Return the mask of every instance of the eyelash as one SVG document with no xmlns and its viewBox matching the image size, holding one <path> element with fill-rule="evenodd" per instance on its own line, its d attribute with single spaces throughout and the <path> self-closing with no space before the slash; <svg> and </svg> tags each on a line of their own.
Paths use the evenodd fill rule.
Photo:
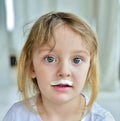
<svg viewBox="0 0 120 121">
<path fill-rule="evenodd" d="M 58 59 L 56 59 L 56 57 L 50 55 L 45 56 L 44 59 L 43 59 L 45 62 L 53 64 L 52 63 L 56 63 L 58 61 Z M 75 65 L 81 64 L 85 60 L 81 57 L 79 56 L 74 57 L 71 62 L 73 62 Z M 50 59 L 48 60 L 48 59 Z M 76 60 L 75 59 L 76 59 Z M 76 62 L 75 62 L 76 61 Z"/>
<path fill-rule="evenodd" d="M 78 65 L 78 64 L 81 64 L 83 62 L 83 58 L 79 56 L 77 56 L 72 59 L 74 64 Z M 76 58 L 77 60 L 75 60 Z M 75 63 L 74 61 L 76 61 Z M 78 62 L 79 61 L 79 62 Z M 76 63 L 77 62 L 77 63 Z"/>
<path fill-rule="evenodd" d="M 48 63 L 54 63 L 58 60 L 53 56 L 49 55 L 45 57 L 44 56 L 44 61 Z M 51 60 L 46 60 L 49 58 Z M 52 60 L 53 59 L 55 60 Z"/>
</svg>

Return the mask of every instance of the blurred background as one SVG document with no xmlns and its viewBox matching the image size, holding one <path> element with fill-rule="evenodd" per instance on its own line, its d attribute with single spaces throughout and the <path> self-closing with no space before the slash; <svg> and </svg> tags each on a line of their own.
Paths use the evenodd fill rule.
<svg viewBox="0 0 120 121">
<path fill-rule="evenodd" d="M 25 32 L 28 28 L 25 27 L 25 25 L 35 20 L 42 15 L 48 12 L 53 11 L 58 11 L 71 12 L 85 19 L 92 27 L 98 34 L 99 44 L 100 71 L 100 92 L 97 101 L 101 105 L 112 113 L 116 120 L 116 121 L 120 121 L 120 64 L 120 9 L 120 0 L 63 0 L 0 0 L 0 121 L 13 103 L 20 100 L 20 96 L 17 89 L 17 60 L 19 56 L 21 50 L 26 40 L 26 36 Z"/>
</svg>

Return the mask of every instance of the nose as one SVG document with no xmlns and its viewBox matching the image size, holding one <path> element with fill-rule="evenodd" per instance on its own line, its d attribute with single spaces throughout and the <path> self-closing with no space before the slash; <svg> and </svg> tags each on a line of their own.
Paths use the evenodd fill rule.
<svg viewBox="0 0 120 121">
<path fill-rule="evenodd" d="M 57 75 L 59 78 L 63 78 L 70 77 L 71 76 L 71 72 L 70 65 L 69 66 L 68 62 L 63 62 L 59 64 L 58 69 Z"/>
</svg>

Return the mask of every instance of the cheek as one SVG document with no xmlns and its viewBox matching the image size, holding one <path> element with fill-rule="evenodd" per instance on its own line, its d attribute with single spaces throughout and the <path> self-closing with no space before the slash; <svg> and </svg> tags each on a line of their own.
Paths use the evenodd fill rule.
<svg viewBox="0 0 120 121">
<path fill-rule="evenodd" d="M 87 66 L 82 67 L 84 68 L 78 69 L 80 70 L 75 73 L 77 73 L 76 77 L 77 75 L 77 78 L 79 85 L 84 85 L 84 84 L 86 81 L 89 69 L 89 65 Z"/>
<path fill-rule="evenodd" d="M 42 65 L 41 68 L 35 70 L 37 81 L 40 89 L 41 88 L 46 88 L 46 85 L 47 87 L 52 79 L 53 81 L 54 73 L 54 72 L 50 70 L 48 69 L 50 68 L 42 68 Z"/>
<path fill-rule="evenodd" d="M 77 80 L 75 86 L 76 84 L 76 87 L 79 93 L 80 92 L 83 90 L 86 83 L 87 75 L 87 73 L 82 73 L 82 72 L 78 74 L 77 77 L 79 77 L 75 80 Z"/>
<path fill-rule="evenodd" d="M 46 79 L 42 79 L 42 77 L 37 77 L 37 80 L 38 86 L 41 92 L 43 91 L 41 90 L 45 90 L 48 84 L 45 80 Z"/>
</svg>

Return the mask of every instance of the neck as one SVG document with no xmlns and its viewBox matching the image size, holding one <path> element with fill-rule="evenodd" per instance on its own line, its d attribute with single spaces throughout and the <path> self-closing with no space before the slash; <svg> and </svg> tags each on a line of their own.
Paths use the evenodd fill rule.
<svg viewBox="0 0 120 121">
<path fill-rule="evenodd" d="M 42 116 L 44 120 L 47 121 L 49 120 L 54 121 L 78 121 L 80 120 L 83 113 L 85 102 L 85 100 L 83 96 L 81 94 L 78 98 L 77 96 L 76 98 L 71 100 L 71 101 L 60 104 L 55 104 L 54 102 L 54 104 L 49 101 L 45 101 L 43 98 L 43 100 L 40 104 L 39 110 L 40 112 L 41 118 Z M 74 119 L 76 120 L 73 120 Z"/>
</svg>

